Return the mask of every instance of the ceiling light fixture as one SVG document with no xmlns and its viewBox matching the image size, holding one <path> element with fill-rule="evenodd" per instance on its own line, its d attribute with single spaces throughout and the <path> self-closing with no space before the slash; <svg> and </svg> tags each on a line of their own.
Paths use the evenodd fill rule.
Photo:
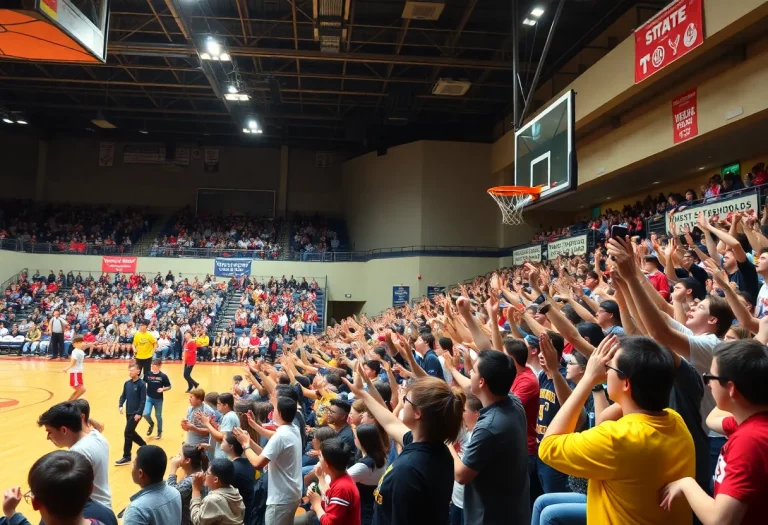
<svg viewBox="0 0 768 525">
<path fill-rule="evenodd" d="M 533 26 L 536 25 L 537 22 L 528 18 L 525 18 L 522 23 L 525 25 L 529 26 Z"/>
<path fill-rule="evenodd" d="M 247 128 L 243 128 L 243 132 L 247 134 L 250 134 L 251 132 L 251 130 Z"/>
<path fill-rule="evenodd" d="M 258 124 L 256 120 L 254 119 L 249 119 L 248 124 L 248 128 L 252 130 L 258 129 Z"/>
<path fill-rule="evenodd" d="M 205 51 L 199 53 L 201 60 L 222 61 L 230 61 L 232 56 L 225 50 L 220 42 L 210 35 L 205 41 Z"/>
<path fill-rule="evenodd" d="M 250 96 L 244 93 L 228 93 L 224 95 L 225 100 L 232 101 L 248 101 L 250 98 Z"/>
<path fill-rule="evenodd" d="M 15 122 L 18 124 L 22 125 L 26 125 L 29 123 L 24 119 L 19 119 Z"/>
<path fill-rule="evenodd" d="M 6 117 L 2 118 L 3 122 L 10 124 L 14 124 L 14 121 Z"/>
<path fill-rule="evenodd" d="M 237 94 L 238 92 L 238 87 L 234 84 L 230 84 L 227 89 L 228 89 L 228 93 L 233 94 Z"/>
<path fill-rule="evenodd" d="M 144 134 L 145 134 L 145 135 L 149 133 L 147 130 L 143 129 L 141 129 L 140 131 L 139 129 L 139 133 Z"/>
<path fill-rule="evenodd" d="M 531 16 L 538 18 L 546 11 L 541 7 L 538 6 L 533 8 L 531 12 Z"/>
</svg>

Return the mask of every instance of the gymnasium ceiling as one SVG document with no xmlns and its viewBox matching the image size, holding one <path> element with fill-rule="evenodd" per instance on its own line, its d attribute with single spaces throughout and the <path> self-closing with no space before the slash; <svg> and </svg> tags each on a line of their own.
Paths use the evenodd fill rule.
<svg viewBox="0 0 768 525">
<path fill-rule="evenodd" d="M 291 144 L 370 150 L 420 139 L 491 141 L 493 125 L 511 110 L 513 78 L 511 56 L 511 0 L 446 0 L 442 14 L 434 21 L 403 19 L 404 0 L 112 0 L 107 64 L 90 66 L 0 60 L 0 107 L 23 114 L 35 130 L 140 139 L 139 130 L 152 139 Z M 541 84 L 625 13 L 634 9 L 645 20 L 666 4 L 667 0 L 566 0 L 542 71 Z M 537 5 L 545 10 L 533 27 L 519 25 L 520 81 L 528 92 L 558 0 L 519 0 L 521 21 Z M 339 13 L 344 33 L 336 50 L 320 50 L 318 4 L 321 12 Z M 214 35 L 232 56 L 232 62 L 201 62 L 198 53 L 206 36 Z M 433 95 L 432 88 L 440 78 L 470 80 L 471 86 L 464 96 Z M 233 81 L 251 98 L 248 102 L 227 102 L 222 98 Z M 243 135 L 244 118 L 255 116 L 264 130 L 263 136 Z M 104 132 L 89 123 L 100 113 L 118 129 Z M 588 46 L 602 56 L 621 40 L 613 38 L 606 45 Z"/>
</svg>

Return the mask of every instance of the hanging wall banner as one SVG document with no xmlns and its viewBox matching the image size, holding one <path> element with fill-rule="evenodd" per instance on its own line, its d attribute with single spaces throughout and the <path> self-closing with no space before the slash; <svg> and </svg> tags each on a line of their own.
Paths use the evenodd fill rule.
<svg viewBox="0 0 768 525">
<path fill-rule="evenodd" d="M 102 272 L 111 272 L 132 273 L 136 273 L 137 261 L 138 257 L 132 256 L 102 256 Z"/>
<path fill-rule="evenodd" d="M 742 212 L 746 212 L 752 210 L 759 213 L 759 201 L 757 193 L 753 193 L 746 195 L 740 195 L 735 197 L 718 200 L 709 203 L 705 203 L 688 207 L 681 211 L 675 213 L 672 218 L 676 225 L 679 233 L 686 224 L 692 228 L 696 225 L 698 212 L 704 212 L 704 216 L 708 219 L 718 214 L 723 220 L 729 213 Z M 669 227 L 670 219 L 669 214 L 665 214 L 666 230 L 669 234 Z"/>
<path fill-rule="evenodd" d="M 675 98 L 672 102 L 672 108 L 674 131 L 673 137 L 675 144 L 683 142 L 698 135 L 697 106 L 697 89 L 695 88 Z"/>
<path fill-rule="evenodd" d="M 647 22 L 635 30 L 635 83 L 641 82 L 689 52 L 703 43 L 704 39 L 703 14 L 703 0 L 675 0 Z"/>
<path fill-rule="evenodd" d="M 548 244 L 547 247 L 547 255 L 549 260 L 554 260 L 559 255 L 569 256 L 574 255 L 584 255 L 587 251 L 587 235 L 580 235 L 559 240 Z"/>
<path fill-rule="evenodd" d="M 113 166 L 114 162 L 115 148 L 115 142 L 100 142 L 99 161 L 99 167 L 109 167 Z"/>
<path fill-rule="evenodd" d="M 432 298 L 441 295 L 445 292 L 446 287 L 444 286 L 427 286 L 427 297 L 431 299 Z"/>
<path fill-rule="evenodd" d="M 219 149 L 215 148 L 206 148 L 204 151 L 204 172 L 211 173 L 215 173 L 219 171 Z"/>
<path fill-rule="evenodd" d="M 216 258 L 214 261 L 214 275 L 219 276 L 231 276 L 250 275 L 251 269 L 252 259 L 238 258 Z"/>
<path fill-rule="evenodd" d="M 408 303 L 410 299 L 410 286 L 393 286 L 392 301 L 392 306 L 395 307 L 402 306 Z"/>
<path fill-rule="evenodd" d="M 535 245 L 513 250 L 513 266 L 520 266 L 527 262 L 536 263 L 541 261 L 542 257 L 542 245 Z"/>
</svg>

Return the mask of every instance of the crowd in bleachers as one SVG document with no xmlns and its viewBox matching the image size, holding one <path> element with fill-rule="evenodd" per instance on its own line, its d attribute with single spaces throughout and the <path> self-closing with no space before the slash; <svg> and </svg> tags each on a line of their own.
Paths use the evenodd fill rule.
<svg viewBox="0 0 768 525">
<path fill-rule="evenodd" d="M 89 249 L 97 253 L 120 253 L 130 251 L 132 246 L 150 227 L 151 215 L 147 210 L 131 209 L 117 209 L 113 207 L 84 205 L 60 204 L 50 204 L 40 205 L 29 201 L 14 200 L 0 202 L 0 239 L 14 239 L 30 245 L 41 243 L 49 244 L 53 252 L 85 253 Z"/>
<path fill-rule="evenodd" d="M 137 523 L 135 516 L 162 513 L 162 523 L 200 523 L 217 515 L 228 523 L 358 524 L 423 523 L 545 524 L 552 523 L 693 523 L 694 514 L 701 523 L 764 523 L 768 477 L 768 295 L 768 243 L 753 212 L 708 221 L 702 214 L 694 230 L 675 231 L 640 244 L 614 236 L 587 254 L 505 268 L 435 296 L 372 317 L 348 318 L 316 335 L 301 335 L 258 353 L 268 359 L 249 360 L 233 383 L 208 385 L 217 395 L 192 384 L 187 418 L 181 423 L 188 439 L 177 457 L 169 460 L 160 447 L 141 445 L 133 467 L 138 491 L 125 511 L 125 523 Z M 235 321 L 248 343 L 261 333 L 282 333 L 280 310 L 310 303 L 313 284 L 282 279 L 261 283 L 240 278 L 229 283 L 247 292 Z M 126 452 L 116 463 L 128 465 L 136 425 L 128 412 Z M 204 289 L 186 283 L 178 303 Z M 15 303 L 31 287 L 32 279 L 10 293 Z M 138 282 L 132 293 L 143 293 L 157 281 Z M 159 507 L 147 494 L 162 495 L 167 504 Z M 36 486 L 30 483 L 41 499 L 54 497 Z M 90 417 L 76 411 L 74 427 Z M 140 297 L 141 306 L 155 304 L 151 298 Z M 109 278 L 102 292 L 111 297 Z M 13 517 L 15 506 L 3 508 Z"/>
<path fill-rule="evenodd" d="M 132 341 L 141 324 L 147 324 L 148 331 L 157 337 L 162 357 L 179 360 L 184 333 L 190 331 L 203 341 L 214 328 L 219 310 L 228 291 L 228 283 L 207 275 L 201 282 L 198 278 L 176 278 L 171 271 L 164 277 L 159 273 L 152 280 L 140 274 L 103 273 L 96 279 L 91 273 L 84 277 L 80 272 L 56 273 L 51 270 L 47 277 L 36 271 L 33 276 L 20 275 L 18 282 L 9 286 L 0 305 L 0 321 L 4 326 L 0 331 L 0 347 L 11 348 L 25 355 L 44 355 L 48 353 L 51 337 L 51 319 L 57 313 L 68 323 L 64 336 L 64 350 L 67 355 L 73 338 L 77 334 L 84 335 L 89 356 L 100 359 L 130 359 L 134 352 Z"/>
<path fill-rule="evenodd" d="M 153 240 L 150 256 L 170 256 L 182 249 L 198 248 L 223 253 L 229 250 L 237 250 L 236 254 L 240 256 L 276 260 L 281 252 L 277 237 L 278 224 L 275 220 L 240 216 L 198 216 L 190 212 L 185 212 L 176 217 L 170 231 Z"/>
<path fill-rule="evenodd" d="M 665 194 L 660 192 L 656 197 L 649 195 L 642 201 L 638 200 L 634 205 L 626 205 L 619 211 L 608 208 L 603 214 L 592 220 L 584 219 L 573 225 L 540 232 L 534 235 L 533 243 L 550 242 L 589 230 L 597 232 L 602 239 L 613 225 L 625 225 L 633 236 L 647 237 L 649 233 L 646 221 L 663 221 L 666 214 L 684 210 L 688 207 L 703 202 L 711 202 L 726 196 L 733 196 L 746 189 L 768 183 L 768 173 L 763 162 L 752 167 L 751 171 L 743 179 L 736 173 L 716 174 L 710 177 L 707 182 L 701 185 L 698 191 L 692 188 L 688 189 L 684 194 L 676 193 Z"/>
<path fill-rule="evenodd" d="M 298 218 L 294 223 L 294 231 L 292 237 L 292 247 L 294 251 L 304 253 L 325 253 L 339 249 L 340 244 L 338 233 L 331 228 L 328 219 L 316 216 L 312 217 Z"/>
<path fill-rule="evenodd" d="M 242 290 L 240 303 L 234 317 L 226 328 L 218 333 L 213 344 L 213 359 L 217 361 L 238 361 L 243 362 L 250 358 L 262 356 L 273 362 L 276 356 L 282 352 L 285 340 L 290 340 L 299 335 L 317 333 L 320 321 L 315 304 L 320 287 L 314 278 L 309 283 L 304 277 L 298 282 L 292 275 L 289 280 L 283 275 L 279 281 L 273 277 L 266 282 L 260 282 L 254 277 L 248 278 L 242 277 L 233 281 L 232 288 Z"/>
</svg>

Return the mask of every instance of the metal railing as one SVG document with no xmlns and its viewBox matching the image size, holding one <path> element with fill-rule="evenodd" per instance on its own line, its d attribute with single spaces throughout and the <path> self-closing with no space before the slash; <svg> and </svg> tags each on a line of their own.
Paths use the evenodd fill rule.
<svg viewBox="0 0 768 525">
<path fill-rule="evenodd" d="M 18 282 L 21 275 L 26 273 L 27 277 L 29 272 L 28 268 L 24 268 L 18 272 L 14 275 L 9 278 L 0 285 L 0 291 L 7 290 L 11 284 L 14 284 Z"/>
</svg>

